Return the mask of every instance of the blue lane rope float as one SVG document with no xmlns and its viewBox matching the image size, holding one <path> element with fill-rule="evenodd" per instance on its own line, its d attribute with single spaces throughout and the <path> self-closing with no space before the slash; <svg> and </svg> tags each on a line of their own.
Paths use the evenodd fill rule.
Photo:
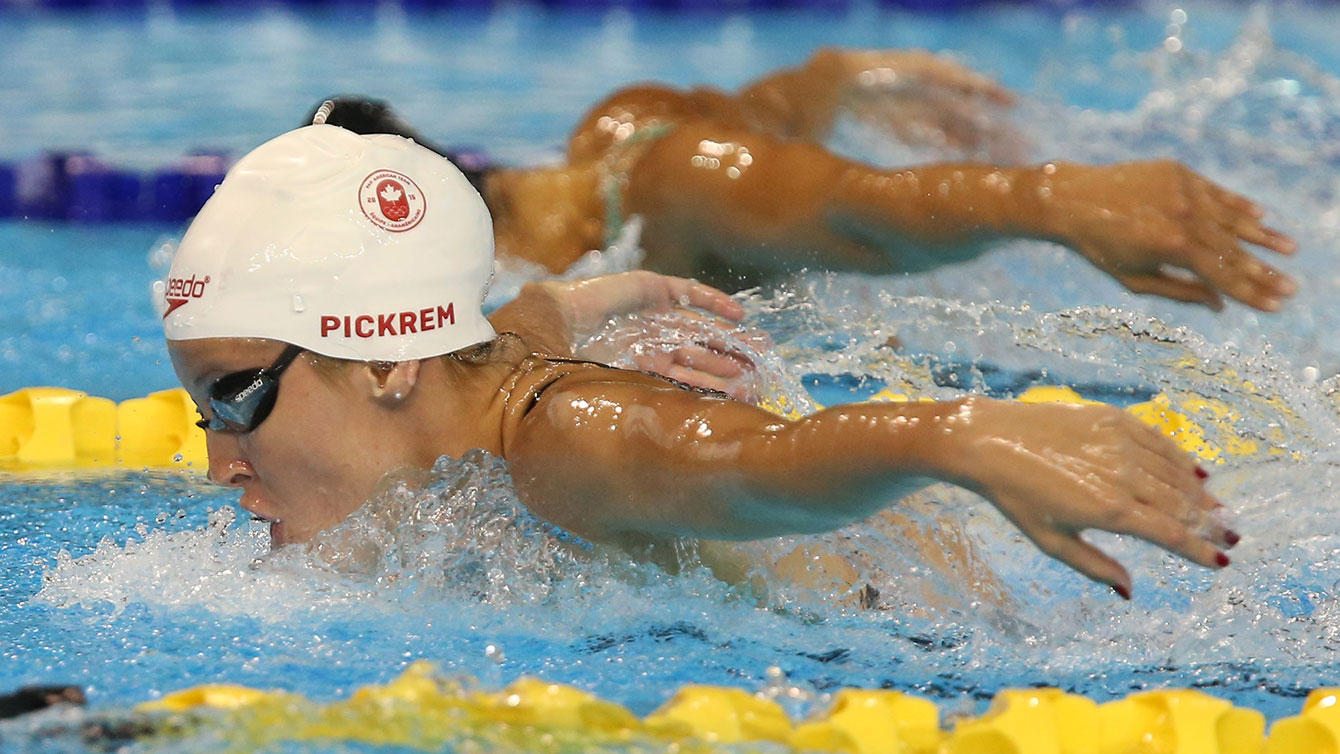
<svg viewBox="0 0 1340 754">
<path fill-rule="evenodd" d="M 222 179 L 230 163 L 226 155 L 216 152 L 199 152 L 156 170 L 141 172 L 113 165 L 87 152 L 48 152 L 36 158 L 16 163 L 0 163 L 0 220 L 9 219 L 97 224 L 127 222 L 181 223 L 196 214 Z"/>
<path fill-rule="evenodd" d="M 181 224 L 195 215 L 222 180 L 232 161 L 225 151 L 198 150 L 172 163 L 153 170 L 139 171 L 118 166 L 89 152 L 77 151 L 50 152 L 16 163 L 0 163 L 0 220 L 22 220 L 87 224 L 140 223 Z M 462 147 L 449 150 L 454 161 L 465 166 L 490 164 L 487 154 L 479 148 Z"/>
</svg>

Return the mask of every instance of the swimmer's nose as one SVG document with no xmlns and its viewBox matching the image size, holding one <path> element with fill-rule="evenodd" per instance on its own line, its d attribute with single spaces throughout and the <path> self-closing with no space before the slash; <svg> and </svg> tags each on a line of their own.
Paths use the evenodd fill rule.
<svg viewBox="0 0 1340 754">
<path fill-rule="evenodd" d="M 214 432 L 206 432 L 207 451 L 209 463 L 209 477 L 212 482 L 220 485 L 240 488 L 256 478 L 255 471 L 240 451 L 238 444 L 233 436 Z"/>
<path fill-rule="evenodd" d="M 243 488 L 255 478 L 254 471 L 246 461 L 235 460 L 224 463 L 216 463 L 211 459 L 209 470 L 209 477 L 214 483 L 225 486 Z"/>
</svg>

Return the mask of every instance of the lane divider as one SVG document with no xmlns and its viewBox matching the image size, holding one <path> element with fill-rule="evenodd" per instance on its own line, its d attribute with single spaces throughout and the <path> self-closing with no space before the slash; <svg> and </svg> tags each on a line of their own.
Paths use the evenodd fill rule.
<svg viewBox="0 0 1340 754">
<path fill-rule="evenodd" d="M 221 181 L 231 161 L 223 153 L 205 152 L 189 155 L 172 164 L 151 171 L 139 171 L 111 164 L 87 152 L 51 152 L 19 163 L 0 163 L 0 219 L 16 219 L 93 224 L 136 222 L 181 223 L 195 215 Z"/>
<path fill-rule="evenodd" d="M 204 432 L 193 424 L 199 417 L 188 394 L 180 387 L 117 403 L 73 389 L 31 386 L 0 397 L 0 471 L 52 471 L 69 469 L 123 468 L 130 469 L 184 467 L 204 473 L 208 466 Z M 1209 463 L 1224 463 L 1229 457 L 1253 455 L 1261 449 L 1258 442 L 1235 434 L 1236 412 L 1219 402 L 1195 396 L 1174 400 L 1161 393 L 1150 400 L 1127 407 L 1125 411 L 1160 430 L 1188 452 Z M 1034 386 L 1015 399 L 1027 403 L 1056 402 L 1075 404 L 1096 404 L 1065 386 Z M 872 402 L 900 402 L 924 399 L 884 390 L 868 399 Z M 787 401 L 764 402 L 763 407 L 782 415 L 795 416 L 799 414 Z"/>
<path fill-rule="evenodd" d="M 324 739 L 400 745 L 436 751 L 456 740 L 481 739 L 497 743 L 546 740 L 546 750 L 567 750 L 561 745 L 593 747 L 615 744 L 635 749 L 638 743 L 672 742 L 671 751 L 718 751 L 720 746 L 756 743 L 802 751 L 874 754 L 1319 754 L 1340 750 L 1340 689 L 1324 688 L 1311 692 L 1300 715 L 1275 722 L 1267 736 L 1265 715 L 1196 690 L 1143 691 L 1105 704 L 1053 688 L 1000 690 L 983 716 L 943 720 L 934 701 L 897 691 L 844 689 L 834 694 L 829 705 L 807 720 L 793 721 L 768 692 L 754 694 L 738 688 L 692 685 L 682 687 L 656 711 L 641 719 L 624 707 L 570 686 L 523 677 L 497 693 L 475 691 L 471 682 L 443 677 L 430 662 L 418 661 L 390 684 L 362 686 L 347 699 L 322 705 L 295 694 L 228 685 L 205 685 L 170 693 L 135 710 L 158 721 L 157 730 L 217 729 L 233 746 L 259 747 L 278 742 Z"/>
<path fill-rule="evenodd" d="M 222 181 L 233 160 L 224 150 L 197 150 L 167 165 L 144 171 L 117 165 L 87 151 L 50 151 L 30 159 L 0 164 L 0 220 L 12 219 L 83 224 L 141 223 L 181 224 L 194 216 Z M 459 164 L 482 165 L 491 163 L 486 153 L 477 148 L 465 146 L 450 150 Z"/>
<path fill-rule="evenodd" d="M 179 388 L 157 392 L 118 403 L 67 388 L 31 387 L 0 396 L 0 470 L 15 471 L 115 468 L 130 469 L 184 467 L 203 472 L 208 468 L 204 432 L 193 423 L 199 418 L 189 394 Z"/>
</svg>

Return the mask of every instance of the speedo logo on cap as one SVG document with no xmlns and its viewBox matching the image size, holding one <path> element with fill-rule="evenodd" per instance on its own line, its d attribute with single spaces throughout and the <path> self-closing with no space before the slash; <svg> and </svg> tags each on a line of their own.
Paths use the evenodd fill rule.
<svg viewBox="0 0 1340 754">
<path fill-rule="evenodd" d="M 167 308 L 163 315 L 164 319 L 174 311 L 183 306 L 193 299 L 202 298 L 211 279 L 208 275 L 201 279 L 197 279 L 195 274 L 188 278 L 168 278 L 165 294 Z"/>
<path fill-rule="evenodd" d="M 417 226 L 426 212 L 426 204 L 422 191 L 407 175 L 391 170 L 377 170 L 370 174 L 360 183 L 358 203 L 365 216 L 375 225 L 390 232 L 404 232 Z"/>
</svg>

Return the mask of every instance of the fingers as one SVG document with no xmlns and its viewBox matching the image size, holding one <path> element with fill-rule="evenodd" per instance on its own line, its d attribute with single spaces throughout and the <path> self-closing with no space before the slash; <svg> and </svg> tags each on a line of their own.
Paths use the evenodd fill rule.
<svg viewBox="0 0 1340 754">
<path fill-rule="evenodd" d="M 1044 538 L 1035 540 L 1042 551 L 1052 557 L 1078 571 L 1094 581 L 1112 586 L 1116 592 L 1128 600 L 1131 593 L 1131 582 L 1129 574 L 1118 562 L 1097 548 L 1086 542 L 1077 535 L 1064 535 L 1056 533 L 1051 533 Z"/>
<path fill-rule="evenodd" d="M 955 61 L 935 56 L 922 72 L 925 79 L 931 83 L 958 91 L 964 94 L 982 96 L 998 104 L 1009 106 L 1015 104 L 1016 98 L 1013 92 L 993 79 Z"/>
<path fill-rule="evenodd" d="M 1152 507 L 1133 502 L 1110 530 L 1116 533 L 1133 535 L 1207 568 L 1222 568 L 1229 564 L 1229 557 L 1206 539 L 1196 534 L 1186 525 L 1167 514 Z"/>
<path fill-rule="evenodd" d="M 1265 210 L 1257 204 L 1244 196 L 1227 190 L 1208 180 L 1203 180 L 1203 187 L 1216 201 L 1230 208 L 1237 213 L 1258 219 L 1264 216 Z"/>
<path fill-rule="evenodd" d="M 1185 302 L 1202 304 L 1215 311 L 1223 311 L 1224 305 L 1222 297 L 1215 288 L 1201 281 L 1182 280 L 1163 273 L 1143 275 L 1124 275 L 1119 280 L 1133 292 L 1141 294 L 1150 294 Z"/>
<path fill-rule="evenodd" d="M 664 376 L 691 385 L 724 393 L 737 400 L 748 403 L 753 403 L 757 397 L 752 381 L 717 377 L 695 369 L 682 366 L 675 364 L 661 371 Z"/>
<path fill-rule="evenodd" d="M 1297 292 L 1298 285 L 1286 275 L 1263 263 L 1243 248 L 1243 242 L 1260 246 L 1280 254 L 1293 254 L 1297 244 L 1286 235 L 1260 223 L 1263 209 L 1245 197 L 1226 190 L 1190 171 L 1183 169 L 1183 192 L 1195 212 L 1184 219 L 1186 233 L 1171 251 L 1185 258 L 1184 266 L 1227 295 L 1245 304 L 1264 311 L 1277 311 L 1285 299 Z M 1191 293 L 1188 289 L 1182 297 L 1170 296 L 1186 301 Z"/>
<path fill-rule="evenodd" d="M 1132 485 L 1136 500 L 1150 510 L 1164 515 L 1180 524 L 1195 536 L 1205 539 L 1218 547 L 1232 548 L 1238 540 L 1237 535 L 1218 523 L 1211 514 L 1223 506 L 1198 484 L 1193 484 L 1194 490 L 1185 490 L 1171 485 L 1151 474 L 1141 473 L 1138 481 Z"/>
<path fill-rule="evenodd" d="M 711 348 L 693 345 L 679 347 L 674 353 L 674 363 L 688 368 L 695 369 L 716 377 L 729 378 L 740 377 L 753 365 L 729 352 L 718 351 Z"/>
<path fill-rule="evenodd" d="M 1195 176 L 1190 188 L 1201 210 L 1215 219 L 1230 238 L 1251 243 L 1281 254 L 1292 254 L 1296 250 L 1297 244 L 1287 235 L 1264 225 L 1260 222 L 1265 210 L 1246 198 L 1223 189 L 1201 177 Z"/>
<path fill-rule="evenodd" d="M 1128 425 L 1132 431 L 1132 437 L 1143 447 L 1157 454 L 1171 464 L 1180 472 L 1186 472 L 1203 480 L 1202 472 L 1198 472 L 1199 465 L 1191 455 L 1183 450 L 1159 429 L 1132 417 L 1131 421 Z"/>
<path fill-rule="evenodd" d="M 1206 498 L 1202 479 L 1195 473 L 1194 469 L 1180 468 L 1165 456 L 1142 446 L 1136 451 L 1135 456 L 1141 468 L 1148 474 L 1151 479 L 1155 480 L 1167 490 L 1176 492 L 1199 507 L 1202 500 Z"/>
<path fill-rule="evenodd" d="M 1276 311 L 1281 308 L 1283 300 L 1297 291 L 1297 285 L 1291 279 L 1247 253 L 1235 239 L 1221 231 L 1208 233 L 1210 241 L 1198 249 L 1192 267 L 1196 273 L 1236 300 L 1263 311 Z"/>
<path fill-rule="evenodd" d="M 672 299 L 681 306 L 698 308 L 735 322 L 741 321 L 745 315 L 741 304 L 724 292 L 694 280 L 668 276 L 664 278 Z"/>
<path fill-rule="evenodd" d="M 1230 229 L 1239 239 L 1284 255 L 1292 255 L 1297 249 L 1297 244 L 1292 238 L 1253 219 L 1247 218 L 1240 218 L 1231 224 Z"/>
</svg>

